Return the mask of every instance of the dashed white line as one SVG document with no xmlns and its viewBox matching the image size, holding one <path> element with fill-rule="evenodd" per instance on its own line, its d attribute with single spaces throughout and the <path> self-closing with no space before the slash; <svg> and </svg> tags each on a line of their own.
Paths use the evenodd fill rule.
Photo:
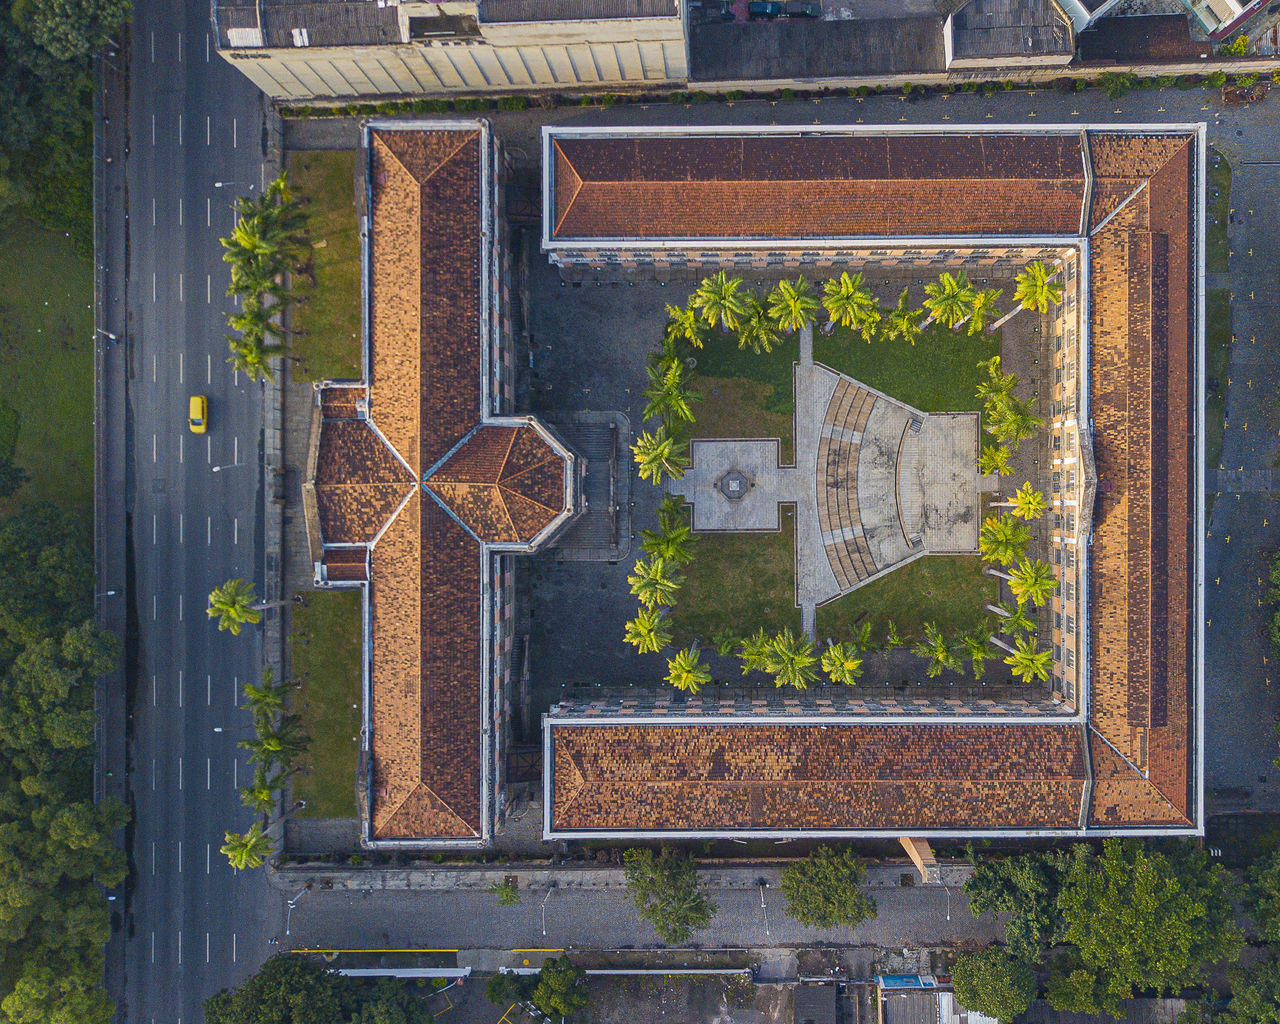
<svg viewBox="0 0 1280 1024">
<path fill-rule="evenodd" d="M 238 437 L 233 437 L 233 464 L 238 464 Z"/>
<path fill-rule="evenodd" d="M 238 789 L 238 758 L 233 761 L 233 789 Z"/>
<path fill-rule="evenodd" d="M 232 938 L 232 957 L 233 963 L 236 962 L 237 956 L 236 950 L 237 948 L 236 939 L 236 935 L 233 931 Z"/>
<path fill-rule="evenodd" d="M 182 934 L 179 930 L 177 937 L 177 962 L 180 966 L 182 962 Z"/>
<path fill-rule="evenodd" d="M 184 513 L 179 513 L 179 542 L 181 545 L 184 541 Z"/>
<path fill-rule="evenodd" d="M 158 458 L 158 440 L 157 435 L 153 433 L 153 463 L 157 462 Z"/>
<path fill-rule="evenodd" d="M 155 934 L 153 930 L 150 934 L 151 940 L 150 960 L 153 964 L 155 961 Z"/>
<path fill-rule="evenodd" d="M 205 37 L 206 47 L 206 63 L 210 62 L 210 36 L 207 32 Z"/>
<path fill-rule="evenodd" d="M 178 145 L 183 146 L 183 122 L 182 115 L 179 113 L 178 120 Z"/>
<path fill-rule="evenodd" d="M 180 464 L 184 462 L 184 436 L 180 434 L 179 437 L 179 460 Z"/>
<path fill-rule="evenodd" d="M 179 226 L 183 226 L 183 199 L 180 197 L 178 201 L 179 209 L 178 211 L 179 215 Z"/>
<path fill-rule="evenodd" d="M 157 687 L 157 677 L 153 672 L 152 676 L 153 692 L 153 706 L 157 706 L 157 696 L 158 692 Z"/>
<path fill-rule="evenodd" d="M 178 788 L 181 792 L 183 788 L 183 760 L 180 756 L 178 760 Z"/>
<path fill-rule="evenodd" d="M 184 353 L 179 350 L 179 383 L 184 384 L 185 368 Z"/>
<path fill-rule="evenodd" d="M 233 148 L 238 147 L 238 120 L 233 117 Z"/>
<path fill-rule="evenodd" d="M 211 790 L 211 758 L 206 758 L 206 789 Z"/>
<path fill-rule="evenodd" d="M 182 873 L 182 863 L 183 859 L 182 850 L 182 841 L 178 840 L 177 857 L 177 865 L 178 873 Z"/>
<path fill-rule="evenodd" d="M 179 32 L 177 39 L 178 62 L 182 63 L 183 58 L 182 53 L 182 36 Z"/>
<path fill-rule="evenodd" d="M 178 617 L 179 621 L 183 621 L 183 596 L 180 592 L 178 598 Z"/>
<path fill-rule="evenodd" d="M 207 445 L 206 444 L 207 452 L 206 451 L 207 458 L 207 463 L 212 464 L 211 445 L 211 436 L 206 435 L 206 439 Z"/>
<path fill-rule="evenodd" d="M 151 120 L 151 141 L 154 147 L 156 143 L 156 115 L 152 113 Z"/>
<path fill-rule="evenodd" d="M 206 541 L 207 545 L 211 545 L 211 516 L 207 517 Z"/>
<path fill-rule="evenodd" d="M 154 227 L 157 223 L 157 198 L 153 196 L 152 201 L 152 221 Z"/>
<path fill-rule="evenodd" d="M 156 788 L 156 761 L 153 757 L 151 765 L 151 788 L 154 792 Z M 154 854 L 154 842 L 152 846 Z M 154 861 L 154 856 L 153 857 L 153 863 Z"/>
<path fill-rule="evenodd" d="M 153 64 L 155 61 L 155 34 L 153 30 L 150 34 L 150 59 Z"/>
<path fill-rule="evenodd" d="M 151 844 L 151 873 L 153 876 L 156 872 L 156 845 L 154 841 Z"/>
<path fill-rule="evenodd" d="M 207 197 L 206 202 L 206 226 L 211 226 L 211 199 Z"/>
<path fill-rule="evenodd" d="M 184 276 L 182 272 L 179 272 L 179 302 L 184 301 Z"/>
<path fill-rule="evenodd" d="M 179 708 L 183 708 L 184 692 L 184 677 L 183 670 L 178 670 L 178 701 L 177 703 Z M 179 760 L 180 770 L 179 776 L 181 780 L 181 759 Z"/>
<path fill-rule="evenodd" d="M 158 595 L 153 595 L 153 621 L 157 619 L 158 615 Z"/>
<path fill-rule="evenodd" d="M 211 354 L 207 354 L 206 359 L 206 382 L 211 384 L 212 364 Z"/>
<path fill-rule="evenodd" d="M 211 132 L 211 118 L 208 114 L 206 117 L 206 144 L 207 146 L 211 144 L 210 134 Z"/>
<path fill-rule="evenodd" d="M 206 275 L 206 300 L 207 304 L 211 304 L 211 275 Z"/>
<path fill-rule="evenodd" d="M 157 514 L 153 514 L 153 545 L 157 544 L 158 518 Z"/>
<path fill-rule="evenodd" d="M 206 932 L 206 940 L 205 944 L 206 948 L 206 963 L 209 963 L 210 959 L 210 936 L 208 932 Z"/>
<path fill-rule="evenodd" d="M 206 875 L 210 874 L 211 844 L 206 844 Z"/>
<path fill-rule="evenodd" d="M 238 546 L 238 519 L 237 517 L 234 521 L 233 540 L 233 544 Z"/>
<path fill-rule="evenodd" d="M 153 302 L 155 302 L 157 298 L 157 277 L 156 272 L 153 271 Z"/>
<path fill-rule="evenodd" d="M 265 191 L 265 163 L 260 163 L 260 192 Z"/>
</svg>

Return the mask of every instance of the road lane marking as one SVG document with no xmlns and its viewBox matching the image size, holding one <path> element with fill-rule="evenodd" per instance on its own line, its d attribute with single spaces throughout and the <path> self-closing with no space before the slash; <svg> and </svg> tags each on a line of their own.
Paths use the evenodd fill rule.
<svg viewBox="0 0 1280 1024">
<path fill-rule="evenodd" d="M 152 963 L 156 962 L 155 961 L 155 934 L 153 930 L 150 934 L 151 936 L 151 947 L 150 958 Z"/>
<path fill-rule="evenodd" d="M 184 353 L 180 351 L 179 354 L 179 383 L 182 384 L 184 383 L 185 368 Z"/>
<path fill-rule="evenodd" d="M 207 197 L 206 202 L 206 226 L 211 226 L 211 199 Z"/>
<path fill-rule="evenodd" d="M 180 622 L 183 618 L 183 595 L 180 593 L 178 596 L 178 616 Z"/>
<path fill-rule="evenodd" d="M 177 857 L 178 873 L 182 873 L 182 841 L 178 840 L 178 846 Z"/>
<path fill-rule="evenodd" d="M 211 848 L 210 844 L 206 844 L 206 875 L 210 874 L 210 866 Z"/>
<path fill-rule="evenodd" d="M 184 301 L 184 274 L 179 271 L 179 302 Z"/>
<path fill-rule="evenodd" d="M 158 614 L 158 595 L 153 595 L 153 621 L 157 620 Z"/>
<path fill-rule="evenodd" d="M 211 118 L 208 114 L 206 117 L 206 144 L 207 146 L 211 144 L 210 136 L 211 128 Z"/>
<path fill-rule="evenodd" d="M 152 676 L 153 692 L 153 706 L 157 706 L 157 677 L 153 672 Z"/>
<path fill-rule="evenodd" d="M 207 304 L 211 304 L 211 275 L 206 275 L 206 300 Z"/>
<path fill-rule="evenodd" d="M 157 299 L 157 277 L 156 272 L 153 271 L 153 304 Z"/>
<path fill-rule="evenodd" d="M 178 211 L 179 215 L 179 226 L 183 226 L 183 199 L 180 197 L 178 201 L 179 209 Z"/>
<path fill-rule="evenodd" d="M 152 367 L 152 382 L 157 383 L 157 355 L 153 352 Z"/>
<path fill-rule="evenodd" d="M 240 695 L 238 679 L 238 675 L 233 677 L 233 706 L 238 709 L 240 708 Z"/>
<path fill-rule="evenodd" d="M 158 456 L 158 442 L 157 435 L 153 433 L 153 463 L 157 462 Z"/>
<path fill-rule="evenodd" d="M 238 437 L 233 437 L 233 465 L 238 463 Z"/>
<path fill-rule="evenodd" d="M 211 758 L 206 758 L 206 789 L 211 790 Z"/>
<path fill-rule="evenodd" d="M 180 930 L 177 935 L 177 962 L 180 966 L 182 962 L 182 934 Z"/>
<path fill-rule="evenodd" d="M 156 115 L 153 113 L 151 117 L 151 140 L 153 147 L 156 143 Z"/>
<path fill-rule="evenodd" d="M 211 447 L 211 435 L 206 435 L 207 449 L 207 463 L 212 464 Z M 207 383 L 211 383 L 211 381 L 207 381 Z"/>
<path fill-rule="evenodd" d="M 152 218 L 153 226 L 157 225 L 157 198 L 153 196 L 152 201 Z"/>
<path fill-rule="evenodd" d="M 153 840 L 151 843 L 151 874 L 155 876 L 156 870 L 156 845 Z"/>
<path fill-rule="evenodd" d="M 183 760 L 180 756 L 178 760 L 178 788 L 181 792 L 183 788 Z"/>
<path fill-rule="evenodd" d="M 260 192 L 265 192 L 265 163 L 260 163 Z"/>
<path fill-rule="evenodd" d="M 206 948 L 206 963 L 210 963 L 210 934 L 206 931 L 206 940 L 205 944 Z"/>
<path fill-rule="evenodd" d="M 211 354 L 207 354 L 206 359 L 206 383 L 211 383 L 212 365 Z"/>
<path fill-rule="evenodd" d="M 156 761 L 153 757 L 151 765 L 151 788 L 154 792 L 156 788 Z M 153 847 L 154 849 L 154 842 Z"/>
<path fill-rule="evenodd" d="M 234 964 L 237 960 L 236 945 L 236 935 L 233 931 L 232 938 L 232 958 Z"/>
<path fill-rule="evenodd" d="M 207 519 L 206 541 L 207 545 L 211 546 L 211 515 Z"/>
<path fill-rule="evenodd" d="M 183 670 L 179 670 L 178 675 L 178 706 L 180 709 L 183 705 L 184 689 L 184 679 Z M 180 779 L 181 777 L 181 767 L 180 769 Z M 181 765 L 181 758 L 180 760 L 180 767 Z"/>
<path fill-rule="evenodd" d="M 233 148 L 238 148 L 238 120 L 233 117 Z"/>
<path fill-rule="evenodd" d="M 179 513 L 179 542 L 181 545 L 184 541 L 184 513 Z"/>
<path fill-rule="evenodd" d="M 153 514 L 153 545 L 157 544 L 158 518 L 158 514 Z"/>
<path fill-rule="evenodd" d="M 184 462 L 184 436 L 180 434 L 179 437 L 179 460 L 180 464 Z"/>
<path fill-rule="evenodd" d="M 239 374 L 238 369 L 233 369 L 233 386 L 239 388 Z"/>
<path fill-rule="evenodd" d="M 178 115 L 178 145 L 183 146 L 183 119 L 181 114 Z"/>
<path fill-rule="evenodd" d="M 238 790 L 238 758 L 233 760 L 233 789 Z"/>
<path fill-rule="evenodd" d="M 233 545 L 238 545 L 238 516 L 234 521 L 233 541 Z"/>
<path fill-rule="evenodd" d="M 153 30 L 150 34 L 150 54 L 151 62 L 155 63 L 155 34 Z"/>
<path fill-rule="evenodd" d="M 207 32 L 205 36 L 206 48 L 206 63 L 210 62 L 210 36 Z"/>
<path fill-rule="evenodd" d="M 182 36 L 180 32 L 177 36 L 178 60 L 179 63 L 182 63 L 183 59 L 182 52 Z"/>
</svg>

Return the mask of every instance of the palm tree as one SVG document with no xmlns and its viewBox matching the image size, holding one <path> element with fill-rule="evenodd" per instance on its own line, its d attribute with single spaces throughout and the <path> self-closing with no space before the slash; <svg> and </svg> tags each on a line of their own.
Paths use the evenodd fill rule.
<svg viewBox="0 0 1280 1024">
<path fill-rule="evenodd" d="M 776 634 L 768 643 L 765 670 L 774 675 L 776 687 L 789 686 L 798 689 L 806 689 L 818 676 L 813 666 L 820 661 L 815 654 L 813 641 L 802 634 L 798 639 L 788 627 Z"/>
<path fill-rule="evenodd" d="M 977 363 L 978 367 L 987 369 L 987 379 L 980 382 L 977 387 L 977 397 L 983 401 L 985 413 L 990 417 L 994 417 L 1005 404 L 1017 383 L 1016 375 L 1003 373 L 1000 368 L 1000 358 L 997 354 L 990 359 Z"/>
<path fill-rule="evenodd" d="M 254 606 L 254 585 L 238 578 L 229 580 L 214 589 L 209 595 L 209 606 L 207 610 L 208 617 L 218 619 L 218 630 L 229 630 L 234 635 L 239 635 L 243 624 L 248 623 L 252 624 L 261 621 L 261 610 Z"/>
<path fill-rule="evenodd" d="M 247 832 L 242 834 L 230 831 L 225 832 L 225 841 L 219 852 L 226 855 L 232 866 L 238 870 L 260 867 L 266 858 L 273 853 L 273 845 L 270 839 L 262 833 L 262 822 L 256 820 Z"/>
<path fill-rule="evenodd" d="M 1000 632 L 1011 635 L 1028 633 L 1036 631 L 1037 624 L 1026 614 L 1023 603 L 1019 602 L 1011 606 L 1004 604 L 986 605 L 987 609 L 997 615 Z"/>
<path fill-rule="evenodd" d="M 762 626 L 752 635 L 742 639 L 738 652 L 739 657 L 743 663 L 742 671 L 745 676 L 755 670 L 765 670 L 769 662 L 770 640 Z"/>
<path fill-rule="evenodd" d="M 1028 600 L 1036 607 L 1042 607 L 1058 585 L 1057 581 L 1054 577 L 1052 566 L 1039 559 L 1033 561 L 1023 556 L 1008 574 L 992 571 L 992 575 L 997 575 L 1009 582 L 1010 589 L 1020 604 Z"/>
<path fill-rule="evenodd" d="M 750 348 L 756 354 L 771 352 L 782 340 L 778 325 L 755 296 L 752 294 L 748 296 L 747 310 L 741 322 L 738 337 L 738 346 L 742 349 Z"/>
<path fill-rule="evenodd" d="M 673 494 L 666 494 L 661 502 L 657 512 L 660 530 L 665 533 L 670 532 L 677 527 L 686 523 L 685 510 L 685 503 L 682 496 Z"/>
<path fill-rule="evenodd" d="M 684 581 L 683 575 L 673 569 L 664 558 L 658 557 L 648 561 L 640 560 L 636 562 L 632 573 L 627 579 L 632 594 L 638 597 L 645 608 L 673 605 L 675 596 Z"/>
<path fill-rule="evenodd" d="M 247 682 L 244 686 L 245 700 L 256 720 L 260 718 L 269 721 L 284 710 L 284 697 L 286 690 L 284 684 L 275 684 L 273 669 L 267 667 L 263 674 L 263 681 L 261 687 Z"/>
<path fill-rule="evenodd" d="M 884 645 L 886 651 L 890 651 L 896 648 L 904 646 L 907 641 L 901 634 L 896 624 L 893 620 L 889 620 Z"/>
<path fill-rule="evenodd" d="M 250 762 L 267 766 L 278 763 L 286 764 L 305 753 L 309 747 L 310 739 L 301 726 L 301 719 L 295 715 L 282 715 L 278 725 L 273 728 L 269 723 L 255 723 L 257 734 L 254 739 L 241 741 L 239 747 L 251 751 Z"/>
<path fill-rule="evenodd" d="M 922 333 L 923 329 L 919 322 L 924 313 L 922 309 L 914 308 L 910 305 L 908 296 L 909 288 L 904 288 L 900 295 L 895 308 L 889 312 L 886 323 L 885 336 L 888 340 L 901 340 L 909 342 L 913 346 Z"/>
<path fill-rule="evenodd" d="M 994 422 L 988 429 L 998 440 L 1012 445 L 1016 450 L 1021 440 L 1033 436 L 1043 421 L 1032 414 L 1030 402 L 1022 402 L 1010 394 L 995 412 Z"/>
<path fill-rule="evenodd" d="M 869 343 L 873 340 L 876 328 L 881 319 L 878 303 L 874 296 L 864 284 L 862 272 L 856 273 L 852 276 L 843 271 L 839 279 L 829 279 L 823 285 L 825 296 L 822 301 L 828 313 L 828 322 L 822 328 L 824 334 L 831 335 L 837 323 L 847 328 L 860 330 L 864 339 Z"/>
<path fill-rule="evenodd" d="M 285 349 L 281 345 L 265 343 L 260 335 L 247 334 L 239 338 L 227 336 L 230 350 L 232 354 L 226 361 L 237 371 L 243 372 L 253 381 L 263 380 L 274 381 L 274 373 L 268 360 L 284 355 Z"/>
<path fill-rule="evenodd" d="M 666 308 L 668 319 L 666 330 L 667 338 L 673 340 L 683 339 L 695 348 L 702 349 L 704 341 L 704 325 L 697 312 L 691 307 L 680 308 L 667 303 Z"/>
<path fill-rule="evenodd" d="M 996 300 L 1002 295 L 1002 289 L 977 289 L 968 313 L 956 326 L 957 330 L 967 322 L 968 326 L 967 335 L 972 336 L 980 334 L 986 329 L 988 322 L 992 317 L 999 316 L 999 312 L 995 305 Z"/>
<path fill-rule="evenodd" d="M 927 327 L 936 319 L 949 327 L 955 327 L 969 312 L 974 304 L 975 290 L 969 283 L 965 273 L 962 269 L 954 276 L 949 272 L 942 272 L 938 282 L 931 282 L 925 285 L 926 297 L 924 305 L 931 313 L 922 327 Z"/>
<path fill-rule="evenodd" d="M 855 684 L 863 671 L 863 659 L 859 648 L 855 643 L 842 642 L 831 645 L 823 653 L 821 660 L 821 667 L 833 683 L 849 685 Z"/>
<path fill-rule="evenodd" d="M 864 652 L 875 649 L 876 646 L 873 640 L 873 629 L 871 621 L 865 621 L 861 626 L 853 642 L 859 651 Z"/>
<path fill-rule="evenodd" d="M 931 678 L 939 676 L 946 670 L 960 671 L 962 664 L 953 645 L 933 622 L 925 622 L 924 627 L 924 636 L 912 649 L 913 653 L 930 661 L 926 674 Z"/>
<path fill-rule="evenodd" d="M 702 397 L 688 386 L 684 378 L 684 366 L 680 360 L 672 358 L 645 367 L 651 383 L 642 393 L 647 403 L 643 414 L 645 419 L 660 417 L 669 428 L 680 422 L 694 422 L 692 404 Z"/>
<path fill-rule="evenodd" d="M 266 339 L 267 335 L 283 338 L 286 332 L 284 327 L 274 319 L 280 314 L 287 303 L 266 304 L 261 295 L 252 294 L 246 296 L 242 301 L 239 312 L 225 314 L 228 326 L 243 335 L 251 335 Z"/>
<path fill-rule="evenodd" d="M 797 277 L 794 284 L 784 279 L 777 284 L 768 296 L 768 313 L 777 323 L 780 329 L 788 333 L 797 333 L 814 322 L 819 304 L 808 281 L 803 277 Z"/>
<path fill-rule="evenodd" d="M 1012 565 L 1024 556 L 1026 546 L 1030 539 L 1030 529 L 1007 514 L 996 517 L 987 517 L 980 531 L 979 546 L 983 561 L 1005 565 Z"/>
<path fill-rule="evenodd" d="M 687 453 L 687 446 L 684 441 L 671 435 L 664 426 L 652 434 L 647 431 L 643 432 L 631 448 L 641 479 L 647 480 L 656 485 L 661 485 L 664 473 L 674 479 L 682 478 L 690 462 Z"/>
<path fill-rule="evenodd" d="M 661 609 L 655 607 L 641 608 L 635 619 L 626 623 L 624 641 L 631 644 L 641 653 L 657 653 L 672 642 L 672 632 L 665 626 Z"/>
<path fill-rule="evenodd" d="M 1035 640 L 1024 636 L 1018 638 L 1013 649 L 996 641 L 997 645 L 1010 653 L 1002 660 L 1012 667 L 1014 675 L 1020 677 L 1024 683 L 1029 683 L 1033 680 L 1047 681 L 1052 663 L 1052 652 L 1048 650 L 1040 650 Z"/>
<path fill-rule="evenodd" d="M 668 660 L 668 669 L 667 682 L 675 688 L 685 692 L 695 694 L 705 685 L 711 681 L 711 671 L 700 662 L 700 652 L 696 646 L 690 649 L 678 651 L 674 657 Z"/>
<path fill-rule="evenodd" d="M 251 784 L 238 790 L 243 804 L 258 813 L 269 815 L 275 809 L 275 790 L 268 781 L 264 770 L 260 765 L 255 772 L 254 778 Z"/>
<path fill-rule="evenodd" d="M 961 637 L 961 641 L 964 649 L 971 661 L 974 678 L 981 679 L 985 665 L 985 661 L 991 656 L 990 645 L 992 638 L 992 630 L 983 622 Z"/>
<path fill-rule="evenodd" d="M 1034 309 L 1043 314 L 1047 311 L 1050 304 L 1057 304 L 1062 301 L 1063 291 L 1062 285 L 1051 280 L 1058 273 L 1057 269 L 1050 272 L 1042 261 L 1034 261 L 1015 277 L 1016 285 L 1014 295 L 1015 307 L 990 328 L 991 332 L 997 331 L 1010 319 L 1020 311 Z"/>
<path fill-rule="evenodd" d="M 672 564 L 679 566 L 687 565 L 694 560 L 690 548 L 694 540 L 690 527 L 682 522 L 673 524 L 660 531 L 642 530 L 642 549 L 650 556 L 663 558 Z"/>
<path fill-rule="evenodd" d="M 1012 515 L 1028 522 L 1038 518 L 1045 513 L 1047 507 L 1044 495 L 1033 487 L 1030 481 L 1026 481 L 1015 493 L 1012 500 L 999 503 L 999 507 L 1006 507 L 1012 509 Z"/>
<path fill-rule="evenodd" d="M 1007 475 L 1012 471 L 1009 462 L 1012 454 L 1009 448 L 1003 445 L 987 445 L 981 449 L 978 462 L 978 468 L 981 475 Z"/>
<path fill-rule="evenodd" d="M 700 311 L 703 319 L 711 326 L 718 324 L 725 333 L 735 330 L 746 311 L 744 295 L 739 293 L 743 280 L 737 277 L 729 278 L 722 269 L 702 281 L 691 299 L 691 306 Z"/>
</svg>

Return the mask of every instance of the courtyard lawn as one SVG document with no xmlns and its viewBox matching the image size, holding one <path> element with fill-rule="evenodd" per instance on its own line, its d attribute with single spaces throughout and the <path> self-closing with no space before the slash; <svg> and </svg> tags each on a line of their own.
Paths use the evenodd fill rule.
<svg viewBox="0 0 1280 1024">
<path fill-rule="evenodd" d="M 795 605 L 794 520 L 790 505 L 782 507 L 782 531 L 764 534 L 738 533 L 698 534 L 693 549 L 694 561 L 683 570 L 688 580 L 679 592 L 670 620 L 678 644 L 697 637 L 708 647 L 713 636 L 727 628 L 737 635 L 746 635 L 761 627 L 771 632 L 787 626 L 798 631 L 801 617 Z"/>
<path fill-rule="evenodd" d="M 300 816 L 327 818 L 356 818 L 355 787 L 359 736 L 361 691 L 361 599 L 358 590 L 306 591 L 306 605 L 292 607 L 292 632 L 290 636 L 293 678 L 302 685 L 292 698 L 292 710 L 301 716 L 311 739 L 310 750 L 303 760 L 303 770 L 292 779 L 293 800 L 306 800 L 306 807 L 298 812 Z"/>
<path fill-rule="evenodd" d="M 355 152 L 351 151 L 306 151 L 289 153 L 289 175 L 296 192 L 308 202 L 306 207 L 313 250 L 315 288 L 301 288 L 306 300 L 293 307 L 290 324 L 299 335 L 291 340 L 291 354 L 299 358 L 292 371 L 298 380 L 353 379 L 361 376 L 361 281 L 359 237 L 354 191 Z"/>
<path fill-rule="evenodd" d="M 0 226 L 0 365 L 6 384 L 0 399 L 0 454 L 12 457 L 31 477 L 10 502 L 52 501 L 89 521 L 92 513 L 92 431 L 94 395 L 92 288 L 92 262 L 77 255 L 70 238 L 15 215 Z"/>
<path fill-rule="evenodd" d="M 732 378 L 698 377 L 695 386 L 704 399 L 695 406 L 696 422 L 692 432 L 699 438 L 759 438 L 778 437 L 781 442 L 781 458 L 784 464 L 790 464 L 793 458 L 794 421 L 791 415 L 770 410 L 773 387 L 770 383 L 737 377 Z"/>
<path fill-rule="evenodd" d="M 913 640 L 922 636 L 924 622 L 934 622 L 949 636 L 957 636 L 991 616 L 983 607 L 998 597 L 997 580 L 982 574 L 980 558 L 974 556 L 927 555 L 818 609 L 816 626 L 819 638 L 851 639 L 866 621 L 871 621 L 876 642 L 883 641 L 890 621 L 895 623 L 900 634 Z"/>
<path fill-rule="evenodd" d="M 1211 289 L 1206 292 L 1206 376 L 1211 383 L 1206 400 L 1206 468 L 1211 472 L 1220 466 L 1224 427 L 1225 401 L 1231 341 L 1230 310 L 1230 291 L 1223 289 Z"/>
<path fill-rule="evenodd" d="M 1230 164 L 1218 151 L 1210 149 L 1208 156 L 1207 174 L 1208 178 L 1206 241 L 1206 265 L 1208 273 L 1224 273 L 1228 271 L 1228 224 L 1230 212 L 1230 194 L 1232 175 Z"/>
</svg>

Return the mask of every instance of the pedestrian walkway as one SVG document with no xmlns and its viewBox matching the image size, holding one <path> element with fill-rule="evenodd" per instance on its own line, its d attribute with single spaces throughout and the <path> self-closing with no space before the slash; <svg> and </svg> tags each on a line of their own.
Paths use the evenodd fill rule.
<svg viewBox="0 0 1280 1024">
<path fill-rule="evenodd" d="M 812 360 L 812 328 L 801 333 L 799 359 L 795 367 L 795 465 L 781 465 L 779 439 L 697 439 L 691 444 L 691 466 L 671 490 L 678 490 L 691 505 L 694 532 L 777 532 L 780 528 L 780 505 L 795 505 L 796 602 L 805 632 L 813 635 L 817 607 L 928 553 L 976 553 L 979 527 L 978 420 L 976 413 L 926 414 Z"/>
</svg>

